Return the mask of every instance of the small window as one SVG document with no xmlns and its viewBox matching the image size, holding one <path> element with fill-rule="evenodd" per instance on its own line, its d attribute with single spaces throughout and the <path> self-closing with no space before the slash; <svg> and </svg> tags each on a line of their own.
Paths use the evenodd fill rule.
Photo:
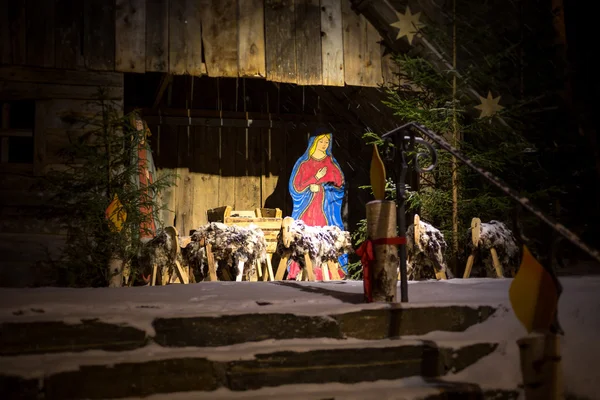
<svg viewBox="0 0 600 400">
<path fill-rule="evenodd" d="M 35 116 L 35 101 L 14 101 L 2 103 L 2 111 L 0 131 L 0 163 L 9 163 L 32 164 L 34 151 L 33 136 Z"/>
</svg>

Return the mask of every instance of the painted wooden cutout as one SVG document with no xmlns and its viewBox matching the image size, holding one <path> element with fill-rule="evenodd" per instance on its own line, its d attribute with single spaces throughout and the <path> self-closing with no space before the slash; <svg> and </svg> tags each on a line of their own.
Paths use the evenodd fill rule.
<svg viewBox="0 0 600 400">
<path fill-rule="evenodd" d="M 345 179 L 341 168 L 332 154 L 333 135 L 325 130 L 319 129 L 309 139 L 306 151 L 296 162 L 290 176 L 289 189 L 293 202 L 292 218 L 300 220 L 310 226 L 327 226 L 332 225 L 344 230 L 341 213 L 344 194 Z M 288 270 L 288 279 L 295 279 L 300 269 L 298 263 L 292 262 Z M 346 275 L 347 254 L 339 259 L 342 274 Z M 321 267 L 314 270 L 316 280 L 323 280 Z"/>
</svg>

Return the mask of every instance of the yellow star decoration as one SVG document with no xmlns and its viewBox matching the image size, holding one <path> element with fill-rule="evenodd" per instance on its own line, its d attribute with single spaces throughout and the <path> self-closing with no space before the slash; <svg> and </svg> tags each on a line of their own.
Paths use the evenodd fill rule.
<svg viewBox="0 0 600 400">
<path fill-rule="evenodd" d="M 398 18 L 397 22 L 390 24 L 392 26 L 399 29 L 396 39 L 397 40 L 406 35 L 409 44 L 411 44 L 414 37 L 417 33 L 419 29 L 425 25 L 419 21 L 421 12 L 419 12 L 412 14 L 408 5 L 404 14 L 396 12 Z"/>
<path fill-rule="evenodd" d="M 488 92 L 487 98 L 482 98 L 484 97 L 479 96 L 481 103 L 480 105 L 474 106 L 474 108 L 481 110 L 481 114 L 478 118 L 491 117 L 504 108 L 503 106 L 499 105 L 499 103 L 501 96 L 493 98 L 490 90 Z"/>
</svg>

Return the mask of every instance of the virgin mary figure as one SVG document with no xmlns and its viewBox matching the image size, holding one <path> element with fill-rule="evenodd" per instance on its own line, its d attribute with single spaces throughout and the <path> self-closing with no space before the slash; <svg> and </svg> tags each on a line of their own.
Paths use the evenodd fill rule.
<svg viewBox="0 0 600 400">
<path fill-rule="evenodd" d="M 332 155 L 332 134 L 320 128 L 309 139 L 307 149 L 303 155 L 298 159 L 291 173 L 289 184 L 289 189 L 293 202 L 292 218 L 302 220 L 307 226 L 328 226 L 332 225 L 344 229 L 341 213 L 345 185 L 343 173 L 338 163 Z M 300 269 L 296 262 L 292 262 L 288 271 L 288 279 L 295 279 Z M 345 276 L 346 272 L 347 256 L 342 256 L 339 261 L 341 267 L 340 276 Z M 315 266 L 314 271 L 316 280 L 322 280 L 322 274 L 320 266 Z"/>
</svg>

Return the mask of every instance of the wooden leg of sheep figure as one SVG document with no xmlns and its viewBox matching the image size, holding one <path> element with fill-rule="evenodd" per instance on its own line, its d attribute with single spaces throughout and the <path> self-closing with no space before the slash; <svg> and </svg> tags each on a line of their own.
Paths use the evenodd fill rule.
<svg viewBox="0 0 600 400">
<path fill-rule="evenodd" d="M 511 231 L 501 222 L 492 220 L 488 223 L 482 224 L 480 218 L 473 218 L 471 224 L 471 230 L 472 248 L 471 254 L 468 258 L 463 278 L 469 278 L 471 274 L 473 265 L 477 257 L 477 252 L 488 250 L 491 256 L 493 269 L 497 278 L 504 278 L 504 267 L 516 266 L 519 262 L 518 251 L 518 247 Z M 498 248 L 501 252 L 501 258 L 498 253 Z"/>
<path fill-rule="evenodd" d="M 446 247 L 446 243 L 440 231 L 428 223 L 421 221 L 419 215 L 415 215 L 413 224 L 407 230 L 407 271 L 410 279 L 421 279 L 432 275 L 429 269 L 431 267 L 437 280 L 447 280 L 447 273 L 451 275 L 447 268 L 444 254 Z"/>
<path fill-rule="evenodd" d="M 290 227 L 293 223 L 293 219 L 289 217 L 285 217 L 282 222 L 282 225 L 280 233 L 283 244 L 285 248 L 289 248 L 292 240 L 290 229 Z M 287 268 L 289 257 L 284 255 L 281 256 L 276 275 L 274 280 L 283 280 L 284 275 Z"/>
</svg>

